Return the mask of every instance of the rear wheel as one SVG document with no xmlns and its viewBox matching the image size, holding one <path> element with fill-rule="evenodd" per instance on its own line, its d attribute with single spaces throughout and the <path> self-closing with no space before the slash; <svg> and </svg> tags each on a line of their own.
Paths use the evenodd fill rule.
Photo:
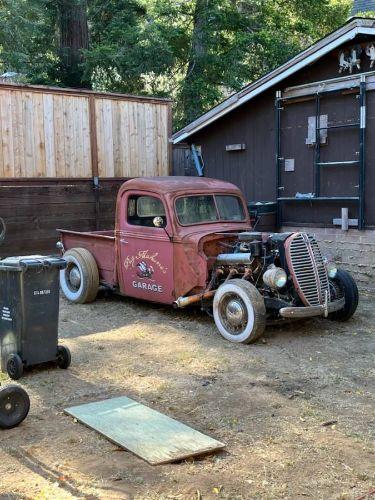
<svg viewBox="0 0 375 500">
<path fill-rule="evenodd" d="M 331 284 L 331 300 L 336 300 L 345 297 L 345 305 L 342 309 L 329 314 L 329 319 L 337 321 L 347 321 L 353 316 L 357 308 L 359 299 L 358 289 L 355 281 L 350 274 L 346 271 L 339 269 L 334 279 L 330 280 Z"/>
<path fill-rule="evenodd" d="M 23 363 L 21 357 L 17 354 L 12 354 L 8 357 L 7 362 L 7 372 L 10 378 L 14 380 L 17 380 L 21 378 L 23 374 L 24 368 Z"/>
<path fill-rule="evenodd" d="M 94 301 L 97 295 L 99 287 L 99 271 L 95 260 L 92 254 L 87 250 L 83 248 L 74 248 L 66 252 L 63 257 L 67 262 L 67 267 L 60 271 L 60 286 L 66 298 L 70 301 L 76 303 L 88 303 Z"/>
<path fill-rule="evenodd" d="M 255 286 L 247 281 L 239 279 L 229 280 L 219 287 L 214 297 L 213 307 L 213 311 L 215 323 L 221 335 L 229 341 L 239 343 L 251 343 L 256 341 L 264 332 L 266 324 L 266 310 L 263 298 Z"/>
<path fill-rule="evenodd" d="M 9 429 L 19 425 L 26 417 L 30 408 L 30 400 L 26 391 L 21 387 L 14 385 L 10 385 L 0 389 L 0 428 Z"/>
<path fill-rule="evenodd" d="M 58 367 L 62 369 L 66 369 L 70 366 L 71 362 L 71 355 L 70 351 L 66 346 L 60 345 L 59 345 L 57 349 L 57 363 Z"/>
</svg>

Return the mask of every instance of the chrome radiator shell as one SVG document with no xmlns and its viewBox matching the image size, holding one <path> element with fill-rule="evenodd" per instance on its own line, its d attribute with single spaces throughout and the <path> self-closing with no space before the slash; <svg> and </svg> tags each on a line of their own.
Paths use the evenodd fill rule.
<svg viewBox="0 0 375 500">
<path fill-rule="evenodd" d="M 327 296 L 330 301 L 330 290 L 327 272 L 323 258 L 318 244 L 314 237 L 303 232 L 293 233 L 286 241 L 285 244 L 286 257 L 289 269 L 293 282 L 298 294 L 305 306 L 316 306 L 324 304 Z"/>
</svg>

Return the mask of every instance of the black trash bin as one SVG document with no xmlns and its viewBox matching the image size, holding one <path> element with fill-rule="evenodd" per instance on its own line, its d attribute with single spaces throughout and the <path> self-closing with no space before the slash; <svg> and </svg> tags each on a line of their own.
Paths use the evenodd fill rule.
<svg viewBox="0 0 375 500">
<path fill-rule="evenodd" d="M 62 368 L 67 368 L 70 364 L 71 359 L 69 350 L 63 346 L 58 346 L 59 285 L 59 271 L 66 266 L 66 262 L 58 257 L 28 256 L 26 257 L 11 257 L 0 261 L 0 333 L 1 369 L 13 379 L 17 380 L 22 376 L 24 368 L 38 364 L 54 361 Z"/>
</svg>

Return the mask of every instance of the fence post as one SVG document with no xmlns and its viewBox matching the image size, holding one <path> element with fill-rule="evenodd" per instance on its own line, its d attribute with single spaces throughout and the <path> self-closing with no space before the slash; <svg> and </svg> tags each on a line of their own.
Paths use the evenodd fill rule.
<svg viewBox="0 0 375 500">
<path fill-rule="evenodd" d="M 98 156 L 98 151 L 97 132 L 96 119 L 95 96 L 90 94 L 89 99 L 89 112 L 90 134 L 91 163 L 92 165 L 92 176 L 94 193 L 95 203 L 95 212 L 96 230 L 100 230 L 100 186 L 99 179 Z"/>
</svg>

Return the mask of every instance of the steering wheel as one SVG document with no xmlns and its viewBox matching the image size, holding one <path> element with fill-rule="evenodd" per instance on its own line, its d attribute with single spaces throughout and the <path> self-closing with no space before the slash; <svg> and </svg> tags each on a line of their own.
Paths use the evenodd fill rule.
<svg viewBox="0 0 375 500">
<path fill-rule="evenodd" d="M 0 216 L 0 243 L 4 240 L 6 233 L 6 225 L 4 219 L 3 220 Z"/>
</svg>

